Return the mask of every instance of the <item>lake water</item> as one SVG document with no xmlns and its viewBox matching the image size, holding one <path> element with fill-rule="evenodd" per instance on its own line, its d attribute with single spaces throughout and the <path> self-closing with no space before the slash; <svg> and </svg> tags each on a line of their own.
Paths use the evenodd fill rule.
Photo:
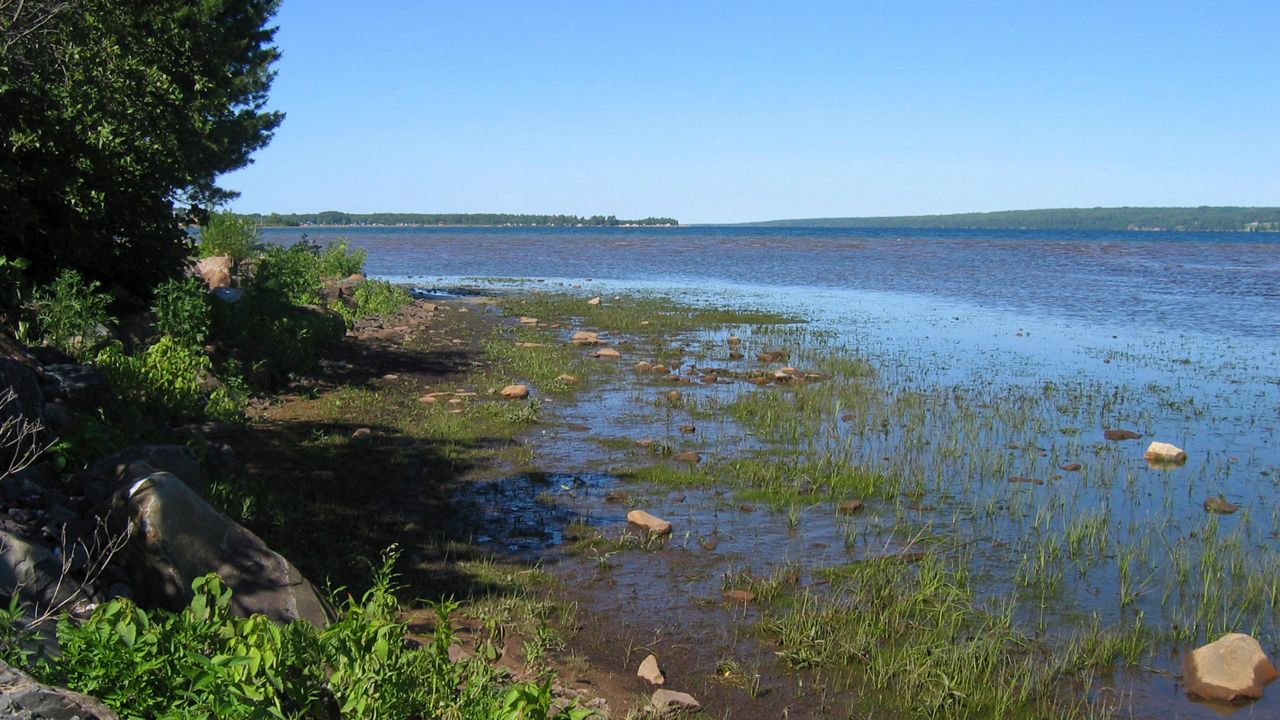
<svg viewBox="0 0 1280 720">
<path fill-rule="evenodd" d="M 652 291 L 690 302 L 756 307 L 799 315 L 845 351 L 868 357 L 891 386 L 994 404 L 1003 396 L 1044 403 L 1031 427 L 992 430 L 958 456 L 920 451 L 918 470 L 938 480 L 929 498 L 944 501 L 913 519 L 945 527 L 961 518 L 992 552 L 974 551 L 989 596 L 1024 593 L 1012 582 L 1017 560 L 1039 551 L 1040 510 L 1058 508 L 1050 524 L 1057 530 L 1104 507 L 1113 548 L 1102 563 L 1084 564 L 1063 585 L 1062 618 L 1088 612 L 1119 625 L 1137 616 L 1166 627 L 1196 612 L 1196 572 L 1215 575 L 1195 557 L 1207 547 L 1204 500 L 1220 494 L 1245 508 L 1211 527 L 1229 541 L 1247 543 L 1256 557 L 1231 588 L 1244 587 L 1246 574 L 1270 576 L 1280 565 L 1280 275 L 1280 237 L 1270 234 L 859 230 L 697 227 L 672 229 L 386 228 L 269 229 L 264 234 L 270 242 L 338 240 L 367 249 L 369 274 L 439 292 L 530 288 L 594 295 Z M 656 581 L 664 559 L 644 556 L 616 572 L 607 595 L 582 601 L 618 613 L 643 607 L 657 617 L 684 610 L 717 586 L 725 562 L 766 574 L 769 565 L 801 557 L 817 566 L 849 559 L 844 525 L 833 519 L 809 522 L 798 537 L 773 515 L 733 515 L 731 501 L 690 492 L 673 500 L 651 495 L 652 509 L 691 528 L 715 523 L 727 536 L 706 574 L 705 588 Z M 601 499 L 614 483 L 610 458 L 587 434 L 543 429 L 553 436 L 540 460 L 551 473 L 594 473 L 575 497 L 573 512 L 601 525 L 616 524 L 616 510 Z M 644 437 L 663 421 L 676 439 L 682 418 L 654 410 L 644 422 L 636 422 L 637 389 L 604 389 L 589 409 L 559 409 L 598 437 Z M 1174 682 L 1179 648 L 1165 647 L 1152 663 L 1161 672 L 1133 680 L 1130 701 L 1137 716 L 1208 717 L 1212 711 L 1187 704 Z M 703 418 L 694 450 L 729 457 L 755 443 L 730 422 L 708 425 Z M 836 442 L 867 458 L 904 455 L 913 439 L 841 430 Z M 1149 438 L 1174 442 L 1192 456 L 1184 468 L 1168 471 L 1147 468 L 1140 453 Z M 1269 599 L 1255 629 L 1268 649 L 1280 642 L 1275 602 Z M 930 440 L 968 431 L 949 424 L 946 402 L 921 425 Z M 1133 446 L 1105 443 L 1101 430 L 1118 425 L 1139 428 L 1148 438 Z M 501 519 L 512 498 L 538 494 L 518 484 L 494 495 L 494 517 Z M 952 493 L 947 486 L 983 462 L 999 469 Z M 699 388 L 704 400 L 728 402 L 745 390 L 740 385 Z M 1280 712 L 1280 693 L 1273 691 L 1245 715 L 1265 718 Z M 1052 480 L 1059 463 L 1086 460 L 1080 479 Z M 885 505 L 864 521 L 892 531 L 898 517 Z M 1012 474 L 1050 479 L 1044 487 L 1008 484 Z M 1193 568 L 1191 583 L 1172 578 L 1178 561 Z M 1026 623 L 1054 632 L 1042 609 Z M 957 495 L 969 509 L 956 511 Z"/>
</svg>

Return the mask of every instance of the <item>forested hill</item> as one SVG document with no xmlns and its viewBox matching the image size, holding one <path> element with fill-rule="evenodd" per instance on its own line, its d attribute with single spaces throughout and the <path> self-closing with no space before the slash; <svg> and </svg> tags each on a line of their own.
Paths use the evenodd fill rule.
<svg viewBox="0 0 1280 720">
<path fill-rule="evenodd" d="M 922 228 L 1041 229 L 1102 230 L 1190 230 L 1213 231 L 1280 231 L 1280 207 L 1134 207 L 1041 209 L 941 215 L 796 219 L 743 223 L 748 226 L 848 228 Z"/>
<path fill-rule="evenodd" d="M 613 215 L 605 216 L 547 215 L 496 213 L 445 213 L 441 214 L 407 213 L 349 213 L 337 211 L 324 211 L 317 213 L 291 214 L 248 214 L 243 216 L 265 226 L 337 225 L 424 225 L 503 226 L 580 226 L 603 227 L 626 226 L 675 226 L 679 224 L 676 219 L 663 217 L 648 217 L 636 220 L 619 219 Z"/>
</svg>

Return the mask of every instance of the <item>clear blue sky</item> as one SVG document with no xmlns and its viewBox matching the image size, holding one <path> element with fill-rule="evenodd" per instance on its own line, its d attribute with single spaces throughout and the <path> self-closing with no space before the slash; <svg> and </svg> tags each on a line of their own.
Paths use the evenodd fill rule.
<svg viewBox="0 0 1280 720">
<path fill-rule="evenodd" d="M 674 216 L 687 223 L 806 217 L 936 213 L 1050 207 L 1137 205 L 1280 205 L 1280 1 L 1204 2 L 759 2 L 457 2 L 286 0 L 277 17 L 282 60 L 270 103 L 288 117 L 254 165 L 224 177 L 224 184 L 244 194 L 232 207 L 241 211 L 519 212 Z"/>
</svg>

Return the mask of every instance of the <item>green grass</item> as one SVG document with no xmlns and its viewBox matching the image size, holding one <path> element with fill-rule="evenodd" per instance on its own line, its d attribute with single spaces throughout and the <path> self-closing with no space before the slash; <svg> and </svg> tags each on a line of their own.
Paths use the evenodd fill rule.
<svg viewBox="0 0 1280 720">
<path fill-rule="evenodd" d="M 676 332 L 742 325 L 786 324 L 800 322 L 799 318 L 779 313 L 723 307 L 709 307 L 691 306 L 659 295 L 631 295 L 604 299 L 599 305 L 590 305 L 584 297 L 566 294 L 529 293 L 500 299 L 500 305 L 505 315 L 534 317 L 545 323 L 565 323 L 573 321 L 585 328 L 652 336 Z"/>
</svg>

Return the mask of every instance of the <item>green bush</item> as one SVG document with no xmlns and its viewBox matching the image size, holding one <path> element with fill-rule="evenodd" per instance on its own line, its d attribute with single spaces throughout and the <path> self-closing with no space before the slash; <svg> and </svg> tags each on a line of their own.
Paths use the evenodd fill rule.
<svg viewBox="0 0 1280 720">
<path fill-rule="evenodd" d="M 152 308 L 157 331 L 173 338 L 183 345 L 192 348 L 202 348 L 209 336 L 211 320 L 211 312 L 208 297 L 202 282 L 194 277 L 168 280 L 156 287 Z"/>
<path fill-rule="evenodd" d="M 319 263 L 318 272 L 321 279 L 346 278 L 362 272 L 367 258 L 367 251 L 362 248 L 349 249 L 346 240 L 339 240 L 332 243 L 319 253 Z"/>
<path fill-rule="evenodd" d="M 212 374 L 212 361 L 199 350 L 183 344 L 171 336 L 165 335 L 140 355 L 127 355 L 118 343 L 111 344 L 97 356 L 95 363 L 114 386 L 118 399 L 127 404 L 134 404 L 163 419 L 183 420 L 207 417 L 228 421 L 241 419 L 240 400 L 231 390 L 224 387 L 215 388 L 206 400 L 204 383 Z"/>
<path fill-rule="evenodd" d="M 413 297 L 403 288 L 383 280 L 368 280 L 355 288 L 353 295 L 354 307 L 350 307 L 340 302 L 333 302 L 329 305 L 341 314 L 348 323 L 374 315 L 390 315 L 411 302 Z"/>
<path fill-rule="evenodd" d="M 318 247 L 303 241 L 290 246 L 270 246 L 260 259 L 255 277 L 255 292 L 273 295 L 285 302 L 295 304 L 316 304 L 321 301 L 320 292 L 321 277 Z"/>
<path fill-rule="evenodd" d="M 336 622 L 321 630 L 302 620 L 281 626 L 259 616 L 241 619 L 230 614 L 231 593 L 214 574 L 194 581 L 191 605 L 180 613 L 144 612 L 125 599 L 105 602 L 83 624 L 64 618 L 56 628 L 62 649 L 60 656 L 45 660 L 32 669 L 40 679 L 99 697 L 123 717 L 253 719 L 328 716 L 324 708 L 337 707 L 342 718 L 393 720 L 437 718 L 520 720 L 581 720 L 592 714 L 577 707 L 552 715 L 550 685 L 517 684 L 503 692 L 496 670 L 481 661 L 450 663 L 447 649 L 455 638 L 448 616 L 457 606 L 448 602 L 437 607 L 440 620 L 431 642 L 420 647 L 408 642 L 406 625 L 399 621 L 391 570 L 397 555 L 388 552 L 371 588 L 359 601 L 347 598 Z"/>
<path fill-rule="evenodd" d="M 198 252 L 201 257 L 222 256 L 229 256 L 237 263 L 254 255 L 259 247 L 259 231 L 255 222 L 230 212 L 211 213 L 205 226 L 201 228 Z"/>
<path fill-rule="evenodd" d="M 68 269 L 59 274 L 53 282 L 34 291 L 32 302 L 39 330 L 44 340 L 79 360 L 87 359 L 105 334 L 102 328 L 113 320 L 106 311 L 111 299 L 110 294 L 98 291 L 99 285 L 96 281 L 86 284 L 78 272 Z"/>
<path fill-rule="evenodd" d="M 270 293 L 253 293 L 233 305 L 215 303 L 214 336 L 231 346 L 246 351 L 241 357 L 251 363 L 265 358 L 285 372 L 303 371 L 313 366 L 322 350 L 340 341 L 346 330 L 343 319 L 327 309 L 295 306 Z"/>
</svg>

